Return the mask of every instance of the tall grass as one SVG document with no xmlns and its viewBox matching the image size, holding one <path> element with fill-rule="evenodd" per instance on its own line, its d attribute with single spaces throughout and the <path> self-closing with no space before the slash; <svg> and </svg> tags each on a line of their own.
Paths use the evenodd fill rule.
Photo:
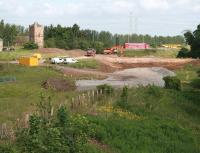
<svg viewBox="0 0 200 153">
<path fill-rule="evenodd" d="M 124 52 L 124 56 L 127 57 L 147 57 L 151 56 L 156 57 L 171 58 L 176 58 L 177 54 L 178 54 L 178 50 L 167 50 L 153 49 L 149 49 L 147 50 L 127 50 Z"/>
</svg>

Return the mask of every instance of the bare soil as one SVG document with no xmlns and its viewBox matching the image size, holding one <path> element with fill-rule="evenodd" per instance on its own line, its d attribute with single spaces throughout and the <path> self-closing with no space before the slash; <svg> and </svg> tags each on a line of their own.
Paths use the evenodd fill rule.
<svg viewBox="0 0 200 153">
<path fill-rule="evenodd" d="M 42 85 L 43 88 L 48 89 L 53 89 L 57 91 L 67 91 L 75 89 L 75 85 L 74 85 L 70 82 L 66 81 L 68 80 L 57 78 L 49 78 L 49 79 L 45 81 Z"/>
<path fill-rule="evenodd" d="M 200 60 L 192 59 L 185 59 L 167 58 L 156 58 L 152 57 L 144 58 L 133 58 L 123 57 L 119 57 L 115 55 L 106 55 L 108 56 L 102 55 L 98 55 L 94 58 L 103 64 L 105 68 L 105 69 L 102 67 L 101 71 L 106 72 L 113 72 L 119 70 L 128 69 L 128 68 L 147 67 L 163 67 L 171 70 L 175 70 L 183 67 L 187 64 L 200 65 Z"/>
<path fill-rule="evenodd" d="M 73 68 L 62 66 L 57 65 L 53 67 L 55 69 L 62 72 L 64 74 L 70 76 L 84 76 L 82 75 L 89 76 L 95 76 L 95 78 L 104 78 L 108 76 L 108 73 L 100 71 L 88 69 L 81 69 Z"/>
<path fill-rule="evenodd" d="M 41 48 L 40 50 L 39 48 L 39 53 L 44 54 L 59 55 L 74 57 L 80 57 L 85 56 L 85 51 L 81 50 L 82 49 L 67 50 L 55 48 Z"/>
</svg>

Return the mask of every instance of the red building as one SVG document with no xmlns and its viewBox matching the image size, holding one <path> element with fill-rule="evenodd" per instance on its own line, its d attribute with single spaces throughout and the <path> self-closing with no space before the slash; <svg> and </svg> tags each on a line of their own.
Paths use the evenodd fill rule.
<svg viewBox="0 0 200 153">
<path fill-rule="evenodd" d="M 125 43 L 124 48 L 127 49 L 149 49 L 150 45 L 149 47 L 149 44 L 143 43 Z"/>
</svg>

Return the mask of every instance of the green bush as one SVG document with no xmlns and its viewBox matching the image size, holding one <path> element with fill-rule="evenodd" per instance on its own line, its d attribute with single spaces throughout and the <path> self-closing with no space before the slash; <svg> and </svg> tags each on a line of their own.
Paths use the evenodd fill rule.
<svg viewBox="0 0 200 153">
<path fill-rule="evenodd" d="M 159 98 L 161 97 L 161 89 L 160 91 L 161 88 L 157 86 L 153 85 L 150 85 L 146 87 L 147 89 L 147 91 L 148 95 L 153 96 Z"/>
<path fill-rule="evenodd" d="M 190 51 L 186 48 L 182 48 L 179 52 L 177 56 L 177 58 L 186 58 L 190 56 L 189 53 L 190 55 Z"/>
<path fill-rule="evenodd" d="M 79 40 L 78 45 L 80 48 L 80 49 L 84 50 L 88 49 L 90 45 L 89 44 L 87 41 L 80 41 Z"/>
<path fill-rule="evenodd" d="M 105 84 L 103 85 L 101 85 L 97 86 L 97 90 L 100 91 L 101 91 L 105 94 L 112 94 L 114 90 L 112 86 Z"/>
<path fill-rule="evenodd" d="M 118 106 L 124 109 L 128 109 L 128 88 L 129 87 L 125 86 L 122 91 L 119 101 L 117 101 L 117 106 Z"/>
<path fill-rule="evenodd" d="M 191 86 L 194 88 L 200 89 L 200 79 L 198 79 L 200 78 L 196 79 L 191 82 Z"/>
<path fill-rule="evenodd" d="M 181 90 L 181 83 L 180 79 L 179 79 L 176 77 L 166 76 L 168 77 L 164 77 L 163 79 L 165 82 L 165 87 L 166 89 L 170 89 Z"/>
<path fill-rule="evenodd" d="M 91 44 L 91 47 L 96 49 L 96 53 L 98 54 L 102 54 L 104 49 L 104 43 L 100 42 L 95 42 Z"/>
<path fill-rule="evenodd" d="M 198 77 L 200 77 L 200 70 L 197 71 Z"/>
<path fill-rule="evenodd" d="M 29 49 L 30 50 L 34 49 L 38 49 L 38 45 L 36 43 L 32 42 L 28 42 L 24 44 L 24 49 Z"/>
<path fill-rule="evenodd" d="M 46 40 L 45 41 L 45 47 L 48 48 L 55 48 L 56 46 L 55 39 L 54 38 L 50 38 Z"/>
</svg>

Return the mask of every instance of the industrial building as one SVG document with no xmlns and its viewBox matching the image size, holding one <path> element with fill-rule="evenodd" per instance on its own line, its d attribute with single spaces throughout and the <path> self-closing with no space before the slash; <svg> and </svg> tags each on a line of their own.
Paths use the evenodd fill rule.
<svg viewBox="0 0 200 153">
<path fill-rule="evenodd" d="M 3 49 L 3 41 L 0 37 L 0 51 L 4 50 Z"/>
<path fill-rule="evenodd" d="M 37 44 L 39 48 L 43 48 L 44 44 L 44 28 L 41 24 L 40 26 L 36 21 L 34 24 L 29 26 L 29 39 L 30 41 L 35 43 Z"/>
<path fill-rule="evenodd" d="M 145 43 L 125 43 L 124 48 L 127 49 L 149 49 L 150 48 L 149 44 Z"/>
</svg>

